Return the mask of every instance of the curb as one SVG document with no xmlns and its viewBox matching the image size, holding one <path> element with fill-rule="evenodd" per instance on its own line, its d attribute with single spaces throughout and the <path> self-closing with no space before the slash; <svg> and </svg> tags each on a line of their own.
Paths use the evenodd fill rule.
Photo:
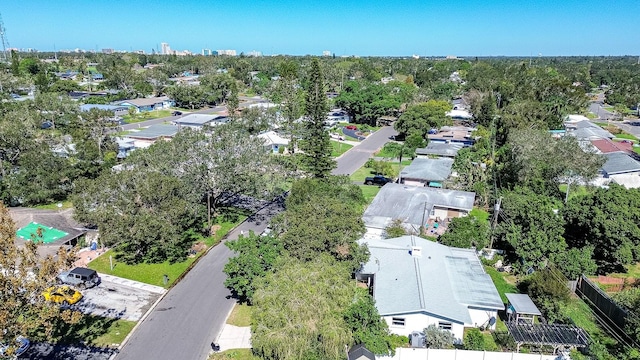
<svg viewBox="0 0 640 360">
<path fill-rule="evenodd" d="M 175 285 L 182 280 L 203 257 L 207 255 L 210 250 L 224 242 L 230 234 L 247 221 L 250 216 L 244 221 L 230 229 L 225 236 L 222 237 L 218 243 L 210 247 L 189 266 L 172 284 L 152 305 L 149 309 L 138 321 L 134 327 L 119 345 L 115 354 L 110 357 L 110 360 L 113 360 L 118 355 L 120 350 L 125 346 L 137 329 L 164 298 Z M 251 215 L 252 216 L 256 214 L 274 202 L 270 202 L 260 208 Z M 225 318 L 225 324 L 229 316 L 233 310 L 233 306 Z M 217 341 L 222 330 L 216 337 L 216 341 Z"/>
</svg>

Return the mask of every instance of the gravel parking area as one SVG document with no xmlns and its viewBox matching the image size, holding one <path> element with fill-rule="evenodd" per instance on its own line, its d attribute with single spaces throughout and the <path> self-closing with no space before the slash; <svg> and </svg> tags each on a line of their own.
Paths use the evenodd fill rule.
<svg viewBox="0 0 640 360">
<path fill-rule="evenodd" d="M 134 321 L 138 321 L 158 298 L 160 294 L 137 288 L 103 280 L 99 286 L 81 291 L 85 297 L 76 307 L 84 313 L 113 318 L 119 318 Z"/>
</svg>

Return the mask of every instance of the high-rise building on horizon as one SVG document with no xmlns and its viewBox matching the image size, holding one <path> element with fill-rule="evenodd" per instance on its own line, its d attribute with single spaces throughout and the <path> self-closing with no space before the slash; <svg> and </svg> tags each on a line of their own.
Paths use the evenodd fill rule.
<svg viewBox="0 0 640 360">
<path fill-rule="evenodd" d="M 210 56 L 212 55 L 212 51 L 209 49 L 202 49 L 202 55 L 205 56 Z"/>
<path fill-rule="evenodd" d="M 170 47 L 168 43 L 163 43 L 165 42 L 161 43 L 161 54 L 164 55 L 169 55 L 173 53 L 173 52 Z"/>
<path fill-rule="evenodd" d="M 253 50 L 249 52 L 248 51 L 247 56 L 256 57 L 260 57 L 262 56 L 262 52 L 254 50 Z"/>
<path fill-rule="evenodd" d="M 326 50 L 322 52 L 322 55 L 326 57 L 332 56 L 331 55 L 331 51 L 327 50 Z"/>
<path fill-rule="evenodd" d="M 236 56 L 237 55 L 236 50 L 217 50 L 218 55 Z"/>
</svg>

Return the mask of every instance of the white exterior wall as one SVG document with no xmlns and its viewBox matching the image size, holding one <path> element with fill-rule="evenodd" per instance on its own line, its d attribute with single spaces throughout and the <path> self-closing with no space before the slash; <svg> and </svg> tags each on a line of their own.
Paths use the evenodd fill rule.
<svg viewBox="0 0 640 360">
<path fill-rule="evenodd" d="M 365 232 L 365 233 L 362 238 L 369 239 L 377 239 L 384 238 L 385 231 L 382 229 L 370 227 L 366 227 Z"/>
<path fill-rule="evenodd" d="M 425 185 L 425 183 L 421 181 L 417 180 L 409 179 L 404 179 L 403 177 L 402 181 L 404 185 L 416 186 L 420 187 L 424 187 Z"/>
<path fill-rule="evenodd" d="M 484 325 L 488 325 L 488 320 L 492 317 L 497 318 L 497 311 L 495 310 L 473 309 L 469 309 L 469 313 L 471 317 L 473 326 L 478 327 Z M 494 330 L 496 325 L 494 324 L 490 329 Z"/>
<path fill-rule="evenodd" d="M 437 349 L 415 348 L 397 348 L 395 356 L 391 357 L 387 356 L 376 356 L 376 360 L 557 360 L 559 356 L 553 355 L 531 354 L 518 353 L 498 352 L 475 351 L 451 349 Z"/>
<path fill-rule="evenodd" d="M 448 211 L 445 209 L 438 208 L 434 208 L 434 214 L 429 217 L 434 219 L 437 218 L 444 219 L 448 217 Z"/>
<path fill-rule="evenodd" d="M 432 316 L 422 313 L 414 313 L 412 314 L 402 314 L 383 317 L 389 327 L 390 332 L 399 335 L 407 336 L 414 331 L 420 331 L 432 324 L 438 326 L 439 322 L 451 323 L 452 327 L 451 331 L 456 339 L 462 339 L 463 337 L 464 325 Z M 393 318 L 405 318 L 405 326 L 399 326 L 393 325 Z"/>
</svg>

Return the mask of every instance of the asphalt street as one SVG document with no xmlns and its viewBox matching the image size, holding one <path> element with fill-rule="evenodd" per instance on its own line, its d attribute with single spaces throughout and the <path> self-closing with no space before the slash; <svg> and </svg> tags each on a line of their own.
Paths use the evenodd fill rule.
<svg viewBox="0 0 640 360">
<path fill-rule="evenodd" d="M 210 344 L 215 340 L 235 302 L 227 288 L 223 285 L 225 276 L 222 270 L 232 252 L 225 246 L 221 244 L 211 249 L 183 279 L 174 286 L 140 325 L 117 355 L 116 359 L 126 360 L 153 359 L 157 360 L 190 359 L 206 359 L 211 349 Z M 262 232 L 268 224 L 270 218 L 283 209 L 276 203 L 272 203 L 262 209 L 229 234 L 228 240 L 237 239 L 242 232 Z"/>
<path fill-rule="evenodd" d="M 615 114 L 606 110 L 603 108 L 601 103 L 596 102 L 592 102 L 589 106 L 589 111 L 594 114 L 598 116 L 599 119 L 606 120 L 613 119 L 615 118 Z"/>
<path fill-rule="evenodd" d="M 211 349 L 210 345 L 218 336 L 235 302 L 228 289 L 224 286 L 225 274 L 221 271 L 232 253 L 225 245 L 221 244 L 211 249 L 181 281 L 176 284 L 138 326 L 117 355 L 116 360 L 132 360 L 149 359 L 160 360 L 191 359 L 206 359 Z M 337 161 L 338 165 L 333 174 L 350 174 L 362 166 L 371 155 L 388 141 L 390 136 L 396 134 L 392 127 L 385 127 L 370 136 L 360 144 L 342 155 Z M 272 216 L 283 210 L 280 205 L 273 203 L 262 209 L 229 234 L 228 239 L 235 239 L 242 233 L 251 230 L 258 233 L 264 230 Z"/>
<path fill-rule="evenodd" d="M 376 132 L 369 136 L 358 145 L 354 147 L 340 157 L 337 161 L 337 166 L 332 173 L 335 175 L 349 175 L 353 173 L 358 169 L 364 165 L 374 152 L 378 150 L 388 141 L 390 137 L 398 133 L 390 126 L 382 128 Z"/>
</svg>

